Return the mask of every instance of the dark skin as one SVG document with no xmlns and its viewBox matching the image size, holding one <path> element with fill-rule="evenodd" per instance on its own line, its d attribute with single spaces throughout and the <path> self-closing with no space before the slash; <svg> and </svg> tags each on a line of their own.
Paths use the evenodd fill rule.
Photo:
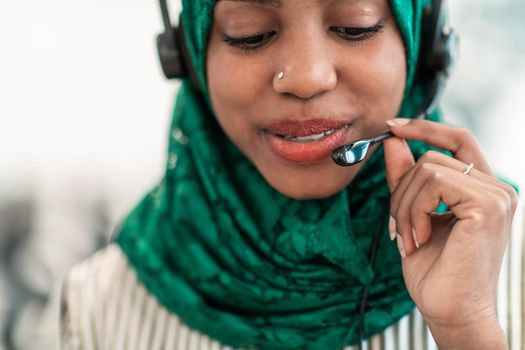
<svg viewBox="0 0 525 350">
<path fill-rule="evenodd" d="M 329 157 L 317 162 L 299 164 L 278 158 L 269 148 L 264 128 L 267 124 L 285 119 L 306 120 L 318 118 L 347 121 L 354 120 L 354 125 L 345 135 L 346 142 L 385 130 L 385 122 L 397 113 L 405 89 L 406 62 L 403 42 L 387 3 L 383 1 L 285 1 L 262 4 L 222 0 L 216 4 L 213 25 L 208 48 L 207 70 L 210 95 L 217 118 L 225 132 L 237 146 L 255 165 L 268 182 L 279 191 L 292 198 L 306 199 L 327 197 L 340 191 L 355 177 L 361 165 L 344 169 L 335 166 Z M 276 33 L 253 50 L 250 45 L 232 46 L 223 41 L 225 35 L 236 38 L 253 36 L 262 33 Z M 337 31 L 349 27 L 371 27 L 381 22 L 383 27 L 380 32 L 346 36 Z M 281 71 L 285 73 L 285 78 L 279 80 L 276 74 Z"/>
<path fill-rule="evenodd" d="M 505 349 L 506 345 L 504 334 L 496 318 L 495 295 L 500 267 L 517 201 L 515 190 L 495 178 L 474 136 L 463 129 L 422 120 L 391 119 L 399 110 L 405 86 L 406 60 L 403 42 L 387 0 L 317 0 L 245 1 L 219 0 L 216 5 L 207 55 L 207 75 L 212 103 L 220 125 L 237 147 L 250 159 L 270 185 L 287 196 L 298 199 L 326 198 L 342 190 L 353 180 L 361 165 L 345 168 L 337 167 L 330 158 L 300 165 L 278 157 L 268 147 L 264 125 L 284 119 L 304 120 L 322 118 L 354 121 L 344 137 L 346 142 L 380 133 L 388 128 L 397 136 L 384 141 L 387 180 L 392 193 L 390 231 L 400 251 L 406 285 L 441 349 Z M 453 158 L 430 151 L 416 162 L 406 144 L 406 139 L 423 140 L 436 147 L 453 151 Z M 434 214 L 440 200 L 448 205 L 452 212 L 442 215 Z M 361 36 L 355 28 L 377 28 L 381 29 Z M 471 162 L 475 167 L 467 176 L 463 172 Z M 284 72 L 286 77 L 279 79 L 278 72 Z"/>
</svg>

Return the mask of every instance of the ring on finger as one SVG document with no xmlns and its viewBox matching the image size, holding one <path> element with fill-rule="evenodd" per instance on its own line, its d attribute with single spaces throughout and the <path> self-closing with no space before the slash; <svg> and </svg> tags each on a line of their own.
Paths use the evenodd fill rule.
<svg viewBox="0 0 525 350">
<path fill-rule="evenodd" d="M 473 169 L 474 165 L 473 163 L 470 163 L 466 169 L 463 173 L 464 175 L 468 175 L 471 170 Z"/>
</svg>

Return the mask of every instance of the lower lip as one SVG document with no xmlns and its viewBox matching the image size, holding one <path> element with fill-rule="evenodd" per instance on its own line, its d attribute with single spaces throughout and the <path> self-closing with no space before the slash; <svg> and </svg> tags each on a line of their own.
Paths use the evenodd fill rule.
<svg viewBox="0 0 525 350">
<path fill-rule="evenodd" d="M 326 159 L 330 159 L 331 154 L 334 149 L 344 144 L 347 134 L 351 129 L 351 125 L 334 131 L 333 133 L 317 141 L 309 142 L 296 142 L 287 140 L 283 138 L 267 132 L 267 138 L 270 148 L 279 156 L 289 161 L 300 164 L 307 164 L 316 163 Z"/>
</svg>

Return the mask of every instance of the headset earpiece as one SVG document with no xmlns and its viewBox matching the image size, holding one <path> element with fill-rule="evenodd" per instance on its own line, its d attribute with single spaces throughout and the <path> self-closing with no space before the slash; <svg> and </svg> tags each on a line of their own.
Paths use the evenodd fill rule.
<svg viewBox="0 0 525 350">
<path fill-rule="evenodd" d="M 157 36 L 157 47 L 162 69 L 166 78 L 170 79 L 177 78 L 182 78 L 187 76 L 187 68 L 182 55 L 182 49 L 180 43 L 180 30 L 177 28 L 170 27 L 162 33 Z"/>
<path fill-rule="evenodd" d="M 192 84 L 196 89 L 200 89 L 198 76 L 192 66 L 190 57 L 187 48 L 182 23 L 177 27 L 172 27 L 166 0 L 159 0 L 164 27 L 164 32 L 157 36 L 157 47 L 161 66 L 165 76 L 169 79 L 180 78 L 188 78 Z"/>
<path fill-rule="evenodd" d="M 422 21 L 421 34 L 421 44 L 415 81 L 425 85 L 428 95 L 425 107 L 426 114 L 431 113 L 438 103 L 444 89 L 446 81 L 450 74 L 454 66 L 457 59 L 459 48 L 459 38 L 453 29 L 448 26 L 446 0 L 433 0 L 431 4 L 424 10 Z"/>
<path fill-rule="evenodd" d="M 421 32 L 422 38 L 419 58 L 418 63 L 418 72 L 416 76 L 418 80 L 434 79 L 437 74 L 444 74 L 448 76 L 457 59 L 459 38 L 452 28 L 448 27 L 447 22 L 447 13 L 446 2 L 443 0 L 434 0 L 425 10 L 423 15 Z"/>
</svg>

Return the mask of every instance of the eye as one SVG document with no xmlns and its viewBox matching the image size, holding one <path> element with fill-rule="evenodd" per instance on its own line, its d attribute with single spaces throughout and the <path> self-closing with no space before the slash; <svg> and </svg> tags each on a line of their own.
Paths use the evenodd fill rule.
<svg viewBox="0 0 525 350">
<path fill-rule="evenodd" d="M 268 32 L 251 36 L 241 37 L 232 37 L 225 34 L 223 36 L 223 41 L 229 45 L 235 47 L 239 48 L 244 51 L 254 50 L 266 44 L 272 37 L 276 35 L 276 31 L 271 31 L 273 32 Z"/>
<path fill-rule="evenodd" d="M 384 23 L 382 21 L 371 27 L 331 27 L 330 29 L 343 39 L 348 41 L 357 42 L 365 40 L 371 37 L 375 34 L 382 31 L 383 27 L 384 27 Z"/>
</svg>

